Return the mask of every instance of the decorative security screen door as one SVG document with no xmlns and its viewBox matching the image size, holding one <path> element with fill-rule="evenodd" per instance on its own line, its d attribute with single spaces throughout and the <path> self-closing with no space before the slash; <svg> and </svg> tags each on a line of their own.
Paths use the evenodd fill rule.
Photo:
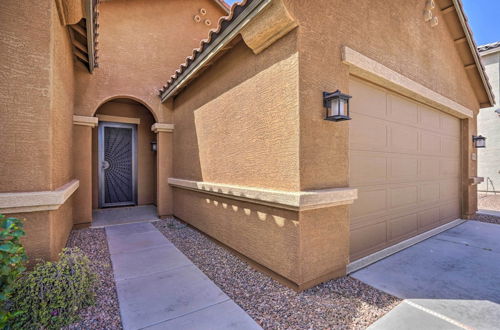
<svg viewBox="0 0 500 330">
<path fill-rule="evenodd" d="M 99 124 L 99 157 L 98 161 L 99 171 L 99 206 L 104 207 L 134 205 L 136 204 L 136 167 L 137 162 L 136 157 L 136 125 L 132 124 L 127 124 L 107 122 L 103 122 Z"/>
</svg>

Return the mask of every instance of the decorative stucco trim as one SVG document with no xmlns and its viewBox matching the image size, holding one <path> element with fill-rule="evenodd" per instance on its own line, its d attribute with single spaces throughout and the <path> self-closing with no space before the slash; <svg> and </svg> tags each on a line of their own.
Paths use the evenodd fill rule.
<svg viewBox="0 0 500 330">
<path fill-rule="evenodd" d="M 384 86 L 394 90 L 404 95 L 443 111 L 451 114 L 459 118 L 473 118 L 473 111 L 442 95 L 437 93 L 413 80 L 408 78 L 376 61 L 348 47 L 344 46 L 342 49 L 342 59 L 345 64 L 349 65 L 351 74 Z"/>
<path fill-rule="evenodd" d="M 251 48 L 254 54 L 258 54 L 282 37 L 298 26 L 298 24 L 288 11 L 282 0 L 274 0 L 269 8 L 264 11 L 254 19 L 254 21 L 241 30 L 241 36 L 248 47 Z"/>
<path fill-rule="evenodd" d="M 74 193 L 79 186 L 79 180 L 75 179 L 53 191 L 25 192 L 4 193 L 0 193 L 0 214 L 19 213 L 56 210 L 65 203 L 68 198 Z"/>
<path fill-rule="evenodd" d="M 174 128 L 174 124 L 156 123 L 152 125 L 151 129 L 154 133 L 165 132 L 173 132 Z"/>
<path fill-rule="evenodd" d="M 140 123 L 140 118 L 126 117 L 107 115 L 101 114 L 97 114 L 97 117 L 99 121 L 113 122 L 122 123 L 135 124 L 139 125 Z"/>
<path fill-rule="evenodd" d="M 376 252 L 363 258 L 357 260 L 352 262 L 347 265 L 347 274 L 349 274 L 368 266 L 380 260 L 405 249 L 429 238 L 454 227 L 467 221 L 459 218 L 448 223 L 430 230 L 418 235 L 384 249 Z"/>
<path fill-rule="evenodd" d="M 88 64 L 88 68 L 91 74 L 97 65 L 96 46 L 96 31 L 98 26 L 96 17 L 95 13 L 97 5 L 100 0 L 87 0 L 85 8 L 86 14 L 86 22 L 87 38 L 88 60 L 89 60 Z"/>
<path fill-rule="evenodd" d="M 73 124 L 75 125 L 88 126 L 93 128 L 98 126 L 98 118 L 96 117 L 81 116 L 77 115 L 73 115 Z"/>
<path fill-rule="evenodd" d="M 284 209 L 299 211 L 329 207 L 348 204 L 352 204 L 357 197 L 357 189 L 349 188 L 336 188 L 317 190 L 294 192 L 242 186 L 187 180 L 173 178 L 169 178 L 168 183 L 172 186 L 179 188 L 195 191 L 227 198 Z"/>
<path fill-rule="evenodd" d="M 477 185 L 483 182 L 484 182 L 484 177 L 473 177 L 469 178 L 469 184 L 472 185 Z"/>
</svg>

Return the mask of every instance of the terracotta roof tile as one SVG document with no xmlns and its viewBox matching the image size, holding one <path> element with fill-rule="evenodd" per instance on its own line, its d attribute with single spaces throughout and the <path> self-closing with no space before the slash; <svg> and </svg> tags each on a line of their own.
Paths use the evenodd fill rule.
<svg viewBox="0 0 500 330">
<path fill-rule="evenodd" d="M 492 43 L 491 43 L 479 46 L 478 49 L 479 52 L 482 52 L 498 48 L 500 48 L 500 41 Z"/>
<path fill-rule="evenodd" d="M 243 1 L 234 3 L 231 8 L 228 16 L 224 16 L 219 19 L 218 23 L 217 28 L 210 30 L 207 38 L 201 41 L 199 47 L 193 50 L 192 55 L 188 56 L 185 61 L 174 73 L 167 82 L 160 90 L 160 95 L 172 85 L 179 77 L 196 59 L 206 48 L 212 44 L 215 39 L 227 28 L 234 19 L 236 19 L 253 0 L 243 0 Z"/>
</svg>

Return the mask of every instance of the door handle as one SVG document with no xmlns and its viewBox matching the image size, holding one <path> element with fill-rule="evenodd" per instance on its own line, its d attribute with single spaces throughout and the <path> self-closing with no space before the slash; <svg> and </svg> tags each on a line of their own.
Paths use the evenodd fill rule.
<svg viewBox="0 0 500 330">
<path fill-rule="evenodd" d="M 103 161 L 102 164 L 102 169 L 106 170 L 107 169 L 110 167 L 110 163 L 107 161 Z"/>
</svg>

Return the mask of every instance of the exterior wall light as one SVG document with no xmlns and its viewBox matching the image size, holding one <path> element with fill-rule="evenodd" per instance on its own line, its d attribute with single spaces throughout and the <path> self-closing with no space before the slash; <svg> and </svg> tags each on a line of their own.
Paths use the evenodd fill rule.
<svg viewBox="0 0 500 330">
<path fill-rule="evenodd" d="M 487 138 L 480 135 L 478 136 L 474 136 L 472 137 L 473 143 L 475 148 L 484 148 L 486 147 L 485 142 L 486 139 Z"/>
<path fill-rule="evenodd" d="M 351 97 L 350 95 L 344 94 L 339 90 L 332 93 L 323 92 L 323 103 L 326 110 L 326 115 L 325 120 L 333 121 L 337 121 L 350 120 L 349 113 L 349 101 Z"/>
<path fill-rule="evenodd" d="M 151 144 L 151 150 L 152 152 L 156 152 L 157 150 L 157 143 L 156 141 L 152 141 Z"/>
</svg>

